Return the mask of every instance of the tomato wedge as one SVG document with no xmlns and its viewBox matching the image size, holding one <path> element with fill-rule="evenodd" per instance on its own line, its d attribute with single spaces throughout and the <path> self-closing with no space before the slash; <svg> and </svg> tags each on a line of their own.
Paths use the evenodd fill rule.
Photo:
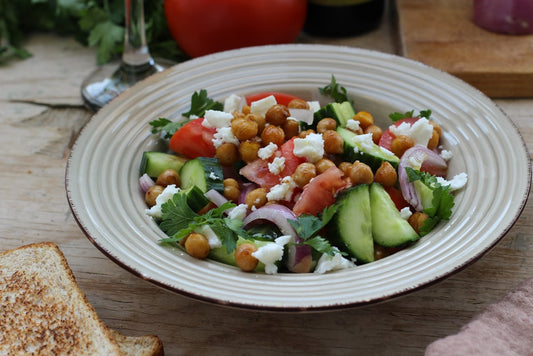
<svg viewBox="0 0 533 356">
<path fill-rule="evenodd" d="M 246 101 L 249 106 L 252 102 L 260 100 L 272 95 L 275 97 L 277 103 L 283 105 L 288 106 L 288 104 L 293 100 L 295 99 L 304 100 L 296 96 L 289 94 L 277 92 L 262 92 L 260 93 L 254 94 L 246 96 Z"/>
<path fill-rule="evenodd" d="M 391 150 L 392 141 L 396 138 L 396 135 L 391 132 L 390 128 L 387 128 L 383 133 L 379 141 L 378 145 L 388 150 Z M 397 121 L 392 124 L 393 126 L 397 127 L 403 123 L 407 123 L 412 125 L 412 124 L 420 119 L 419 117 L 415 117 L 413 118 L 408 118 L 402 119 Z"/>
<path fill-rule="evenodd" d="M 409 206 L 409 205 L 403 197 L 403 196 L 400 190 L 394 187 L 388 187 L 384 189 L 386 190 L 393 201 L 395 205 L 398 210 L 402 210 L 404 208 Z"/>
<path fill-rule="evenodd" d="M 257 159 L 251 162 L 242 168 L 239 173 L 249 180 L 265 188 L 270 188 L 280 183 L 281 178 L 292 175 L 300 163 L 306 162 L 306 158 L 295 156 L 293 152 L 294 148 L 294 139 L 297 137 L 293 137 L 282 145 L 269 160 Z M 284 169 L 278 174 L 273 174 L 268 167 L 268 163 L 272 161 L 274 157 L 281 157 L 285 158 Z"/>
<path fill-rule="evenodd" d="M 201 157 L 215 157 L 216 149 L 212 141 L 213 137 L 217 130 L 213 128 L 207 128 L 202 125 L 204 118 L 199 118 L 191 121 L 182 126 L 178 131 L 176 131 L 170 140 L 169 144 L 169 148 L 176 153 L 192 158 Z"/>
<path fill-rule="evenodd" d="M 303 189 L 302 193 L 296 202 L 293 211 L 297 216 L 304 214 L 316 215 L 335 202 L 335 195 L 341 190 L 347 187 L 347 182 L 343 178 L 344 173 L 336 167 L 329 167 L 326 171 L 312 179 Z"/>
</svg>

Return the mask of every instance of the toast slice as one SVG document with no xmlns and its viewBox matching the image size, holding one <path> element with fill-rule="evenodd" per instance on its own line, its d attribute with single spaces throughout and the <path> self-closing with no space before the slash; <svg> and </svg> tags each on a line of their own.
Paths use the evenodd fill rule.
<svg viewBox="0 0 533 356">
<path fill-rule="evenodd" d="M 155 336 L 128 337 L 110 329 L 100 320 L 92 306 L 77 284 L 74 276 L 63 254 L 54 243 L 44 242 L 29 245 L 0 253 L 0 331 L 0 354 L 69 355 L 163 355 L 163 347 L 161 341 Z"/>
</svg>

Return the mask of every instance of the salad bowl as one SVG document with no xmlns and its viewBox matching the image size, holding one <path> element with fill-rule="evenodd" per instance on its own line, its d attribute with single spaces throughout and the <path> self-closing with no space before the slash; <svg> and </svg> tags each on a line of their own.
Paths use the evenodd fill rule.
<svg viewBox="0 0 533 356">
<path fill-rule="evenodd" d="M 211 303 L 248 309 L 276 311 L 321 311 L 360 306 L 384 301 L 410 293 L 442 280 L 470 265 L 495 246 L 512 226 L 522 211 L 530 189 L 531 171 L 529 156 L 523 140 L 514 124 L 487 96 L 455 77 L 417 62 L 396 56 L 362 49 L 321 45 L 294 44 L 254 47 L 217 53 L 182 63 L 140 82 L 100 110 L 81 131 L 68 160 L 66 175 L 67 198 L 77 222 L 90 241 L 109 258 L 135 275 L 169 291 Z M 149 122 L 161 117 L 178 120 L 189 107 L 192 93 L 205 88 L 215 100 L 222 100 L 231 94 L 247 94 L 266 91 L 286 92 L 311 100 L 320 100 L 318 89 L 329 83 L 332 75 L 346 88 L 357 109 L 371 112 L 380 127 L 389 126 L 388 113 L 432 109 L 432 117 L 443 128 L 442 145 L 453 154 L 449 164 L 449 176 L 464 172 L 468 174 L 468 183 L 456 196 L 451 220 L 440 223 L 433 231 L 411 246 L 381 260 L 353 268 L 322 274 L 276 274 L 250 273 L 210 260 L 198 260 L 177 249 L 162 246 L 159 241 L 166 236 L 145 212 L 144 196 L 139 186 L 139 164 L 144 151 L 166 149 L 159 137 L 152 134 Z"/>
</svg>

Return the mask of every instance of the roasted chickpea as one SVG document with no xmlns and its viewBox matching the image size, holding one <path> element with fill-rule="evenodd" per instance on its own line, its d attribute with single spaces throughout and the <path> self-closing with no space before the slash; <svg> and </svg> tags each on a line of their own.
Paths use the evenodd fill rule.
<svg viewBox="0 0 533 356">
<path fill-rule="evenodd" d="M 266 122 L 273 125 L 282 126 L 290 115 L 288 108 L 284 105 L 276 104 L 269 108 L 265 114 L 265 116 Z"/>
<path fill-rule="evenodd" d="M 320 174 L 324 172 L 331 167 L 336 166 L 334 162 L 326 158 L 323 158 L 321 159 L 315 163 L 316 171 L 317 169 L 317 174 Z"/>
<path fill-rule="evenodd" d="M 305 100 L 299 99 L 292 99 L 288 104 L 288 108 L 301 109 L 309 109 L 309 105 Z"/>
<path fill-rule="evenodd" d="M 161 173 L 157 178 L 156 183 L 156 185 L 159 185 L 165 187 L 173 184 L 179 187 L 181 184 L 180 176 L 179 175 L 175 170 L 171 169 L 167 169 Z"/>
<path fill-rule="evenodd" d="M 372 134 L 372 139 L 375 144 L 378 144 L 381 137 L 383 133 L 382 129 L 378 126 L 374 125 L 369 125 L 364 129 L 364 133 L 367 134 Z"/>
<path fill-rule="evenodd" d="M 185 249 L 188 254 L 193 257 L 201 259 L 205 259 L 208 255 L 210 251 L 209 244 L 207 238 L 203 234 L 197 233 L 190 233 L 186 238 L 185 245 Z"/>
<path fill-rule="evenodd" d="M 344 152 L 344 141 L 340 134 L 333 130 L 327 130 L 322 133 L 323 138 L 324 142 L 324 151 L 329 154 L 340 154 Z"/>
<path fill-rule="evenodd" d="M 422 226 L 425 220 L 429 218 L 429 217 L 426 213 L 422 212 L 414 212 L 408 219 L 409 224 L 410 224 L 417 233 L 420 234 L 420 229 Z"/>
<path fill-rule="evenodd" d="M 345 173 L 346 176 L 347 171 L 352 165 L 352 163 L 344 161 L 344 162 L 339 163 L 338 167 L 341 171 Z"/>
<path fill-rule="evenodd" d="M 377 170 L 374 177 L 374 181 L 381 184 L 385 187 L 389 187 L 394 186 L 397 180 L 397 173 L 395 168 L 388 162 L 385 160 Z"/>
<path fill-rule="evenodd" d="M 258 152 L 260 148 L 260 143 L 256 141 L 250 140 L 249 140 L 242 142 L 239 146 L 239 150 L 240 156 L 243 161 L 247 163 L 249 163 L 258 158 Z"/>
<path fill-rule="evenodd" d="M 256 246 L 250 243 L 242 243 L 236 247 L 234 254 L 236 263 L 239 268 L 243 271 L 248 272 L 253 271 L 257 267 L 258 263 L 258 259 L 251 254 L 258 250 Z"/>
<path fill-rule="evenodd" d="M 323 133 L 328 130 L 335 130 L 337 127 L 337 122 L 332 118 L 323 118 L 317 123 L 316 130 L 319 133 Z"/>
<path fill-rule="evenodd" d="M 406 150 L 414 146 L 414 142 L 412 138 L 408 136 L 402 135 L 398 135 L 400 136 L 395 137 L 392 142 L 391 145 L 391 150 L 396 156 L 401 157 Z"/>
<path fill-rule="evenodd" d="M 317 173 L 315 165 L 309 162 L 305 162 L 300 164 L 292 175 L 292 178 L 297 185 L 297 186 L 301 188 L 307 184 L 312 178 L 316 177 Z"/>
<path fill-rule="evenodd" d="M 437 131 L 438 135 L 441 136 L 442 134 L 442 130 L 439 124 L 432 120 L 429 120 L 429 122 L 433 127 L 433 129 Z"/>
<path fill-rule="evenodd" d="M 159 185 L 152 185 L 145 193 L 145 201 L 149 207 L 155 206 L 156 204 L 156 198 L 163 192 L 164 188 L 163 186 Z"/>
<path fill-rule="evenodd" d="M 301 131 L 298 135 L 299 138 L 304 138 L 308 135 L 316 132 L 312 129 L 307 129 L 309 130 Z"/>
<path fill-rule="evenodd" d="M 261 138 L 263 146 L 267 146 L 269 143 L 273 143 L 279 146 L 280 146 L 284 143 L 285 139 L 285 134 L 282 128 L 278 126 L 274 125 L 270 125 L 266 126 L 261 134 Z"/>
<path fill-rule="evenodd" d="M 266 121 L 264 116 L 257 114 L 248 113 L 245 118 L 248 119 L 255 121 L 257 124 L 258 130 L 257 135 L 260 135 L 264 129 L 264 128 L 266 125 Z"/>
<path fill-rule="evenodd" d="M 361 184 L 370 184 L 374 181 L 373 173 L 370 167 L 362 162 L 357 161 L 353 163 L 351 168 L 347 170 L 348 175 L 350 179 L 354 185 Z"/>
<path fill-rule="evenodd" d="M 267 192 L 265 188 L 258 188 L 251 191 L 247 194 L 245 198 L 245 202 L 250 210 L 252 207 L 259 208 L 263 206 L 267 203 Z"/>
<path fill-rule="evenodd" d="M 428 142 L 427 144 L 427 148 L 431 150 L 435 149 L 438 145 L 439 143 L 440 137 L 437 131 L 437 130 L 434 129 L 432 132 L 432 136 Z"/>
<path fill-rule="evenodd" d="M 359 121 L 360 126 L 363 130 L 369 126 L 374 124 L 374 120 L 372 115 L 369 113 L 365 111 L 360 111 L 354 115 L 353 120 Z"/>
<path fill-rule="evenodd" d="M 216 149 L 216 157 L 221 165 L 226 166 L 230 166 L 239 160 L 239 151 L 236 145 L 232 143 L 224 143 Z"/>
<path fill-rule="evenodd" d="M 234 202 L 237 202 L 239 198 L 240 194 L 240 190 L 238 182 L 235 179 L 231 178 L 227 178 L 223 180 L 224 190 L 224 196 L 225 198 Z"/>
<path fill-rule="evenodd" d="M 233 117 L 232 121 L 236 119 L 241 119 L 245 118 L 246 114 L 243 113 L 238 111 L 233 111 L 235 112 L 232 112 Z"/>
<path fill-rule="evenodd" d="M 299 134 L 300 126 L 298 121 L 296 120 L 291 119 L 287 119 L 283 125 L 282 127 L 285 134 L 285 139 L 289 139 Z"/>
<path fill-rule="evenodd" d="M 242 113 L 246 115 L 246 114 L 250 114 L 251 110 L 250 106 L 248 105 L 244 105 L 241 111 L 242 111 Z"/>
<path fill-rule="evenodd" d="M 231 131 L 239 141 L 244 141 L 250 139 L 254 137 L 258 134 L 258 125 L 256 121 L 250 119 L 246 118 L 241 118 L 233 119 L 231 123 Z"/>
</svg>

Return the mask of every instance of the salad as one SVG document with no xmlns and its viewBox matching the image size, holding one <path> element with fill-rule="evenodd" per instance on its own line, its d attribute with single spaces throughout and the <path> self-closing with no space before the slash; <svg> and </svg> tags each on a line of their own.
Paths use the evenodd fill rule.
<svg viewBox="0 0 533 356">
<path fill-rule="evenodd" d="M 246 272 L 266 272 L 323 273 L 373 262 L 409 246 L 428 233 L 441 221 L 450 219 L 454 202 L 453 192 L 466 185 L 467 177 L 464 172 L 449 180 L 445 178 L 451 153 L 441 147 L 442 128 L 431 118 L 431 110 L 391 113 L 391 125 L 383 129 L 377 126 L 371 113 L 357 110 L 346 90 L 332 76 L 331 83 L 317 90 L 330 101 L 325 105 L 286 93 L 266 92 L 243 96 L 232 94 L 222 102 L 212 100 L 204 89 L 192 94 L 190 111 L 181 114 L 186 118 L 178 123 L 162 117 L 149 123 L 153 131 L 168 143 L 168 152 L 147 151 L 143 153 L 139 183 L 148 206 L 146 212 L 168 236 L 160 243 L 184 249 L 189 255 L 201 259 L 209 258 L 237 267 Z"/>
</svg>

